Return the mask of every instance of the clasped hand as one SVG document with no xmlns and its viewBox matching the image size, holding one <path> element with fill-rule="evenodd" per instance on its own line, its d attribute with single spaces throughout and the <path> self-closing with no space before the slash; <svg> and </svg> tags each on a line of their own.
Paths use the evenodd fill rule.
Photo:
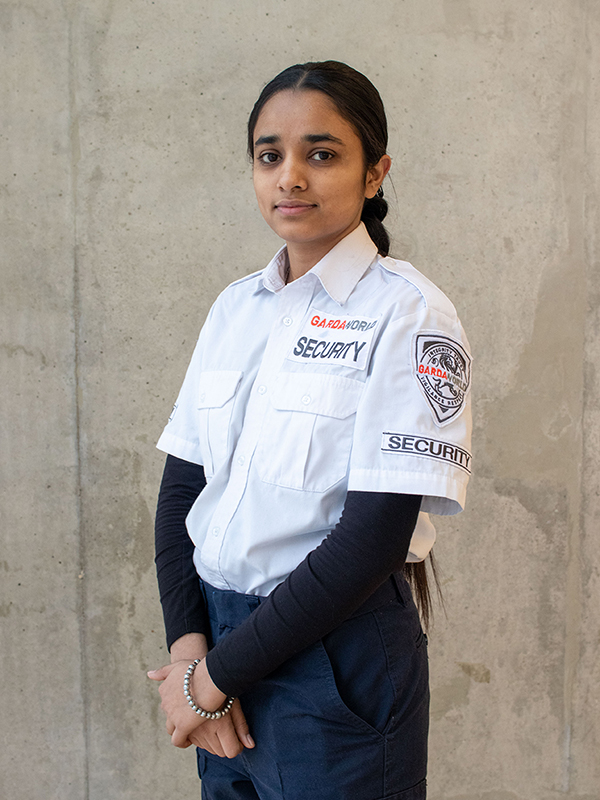
<svg viewBox="0 0 600 800">
<path fill-rule="evenodd" d="M 244 747 L 253 748 L 254 744 L 244 715 L 239 700 L 235 701 L 229 714 L 217 720 L 210 720 L 199 716 L 192 710 L 183 693 L 184 678 L 190 662 L 186 659 L 174 662 L 147 673 L 150 679 L 161 682 L 159 690 L 162 699 L 161 706 L 167 717 L 166 728 L 171 737 L 172 743 L 175 747 L 186 748 L 193 744 L 217 756 L 232 758 L 239 754 Z M 227 698 L 211 680 L 204 658 L 196 669 L 192 678 L 191 691 L 197 705 L 209 711 L 219 709 Z"/>
</svg>

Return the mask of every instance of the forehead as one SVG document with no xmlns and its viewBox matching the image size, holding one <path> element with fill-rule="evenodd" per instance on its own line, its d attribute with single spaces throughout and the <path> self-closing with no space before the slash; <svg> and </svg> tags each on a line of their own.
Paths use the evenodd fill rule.
<svg viewBox="0 0 600 800">
<path fill-rule="evenodd" d="M 322 92 L 314 90 L 283 90 L 271 97 L 264 105 L 258 117 L 253 137 L 255 142 L 260 136 L 272 136 L 300 138 L 307 134 L 328 133 L 348 143 L 361 143 L 353 128 L 340 114 L 332 100 Z"/>
</svg>

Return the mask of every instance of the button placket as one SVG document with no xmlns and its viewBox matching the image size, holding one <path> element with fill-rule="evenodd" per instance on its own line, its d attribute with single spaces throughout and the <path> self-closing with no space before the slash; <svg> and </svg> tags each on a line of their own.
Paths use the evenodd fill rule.
<svg viewBox="0 0 600 800">
<path fill-rule="evenodd" d="M 235 451 L 246 454 L 237 458 L 239 469 L 233 470 L 211 520 L 212 540 L 213 548 L 205 541 L 204 547 L 211 552 L 213 562 L 218 563 L 228 527 L 238 507 L 246 488 L 252 458 L 257 446 L 263 419 L 269 403 L 269 388 L 274 382 L 292 345 L 295 334 L 293 321 L 302 320 L 308 309 L 312 300 L 314 287 L 307 282 L 294 293 L 289 293 L 287 298 L 282 297 L 280 302 L 286 301 L 285 308 L 280 308 L 278 316 L 286 328 L 285 332 L 281 330 L 281 326 L 275 325 L 270 333 L 255 380 L 256 390 L 250 393 L 246 409 L 244 427 Z M 292 303 L 292 297 L 295 293 L 296 299 Z M 288 325 L 284 320 L 291 320 Z M 216 529 L 220 532 L 213 534 Z"/>
</svg>

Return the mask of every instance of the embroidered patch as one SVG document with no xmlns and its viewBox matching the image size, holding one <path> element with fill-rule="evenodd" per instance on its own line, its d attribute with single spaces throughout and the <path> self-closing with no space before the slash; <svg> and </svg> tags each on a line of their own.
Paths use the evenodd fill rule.
<svg viewBox="0 0 600 800">
<path fill-rule="evenodd" d="M 423 332 L 415 335 L 413 344 L 414 362 L 414 374 L 430 407 L 437 425 L 441 427 L 449 422 L 461 412 L 470 385 L 471 371 L 471 357 L 459 342 L 439 332 Z"/>
<path fill-rule="evenodd" d="M 454 444 L 426 437 L 397 433 L 383 432 L 381 451 L 386 452 L 431 458 L 447 462 L 459 467 L 471 475 L 471 464 L 472 456 L 468 451 Z"/>
<path fill-rule="evenodd" d="M 362 370 L 367 366 L 375 328 L 379 319 L 373 318 L 346 316 L 338 317 L 314 311 L 304 324 L 287 358 L 295 362 L 304 363 L 336 364 Z"/>
</svg>

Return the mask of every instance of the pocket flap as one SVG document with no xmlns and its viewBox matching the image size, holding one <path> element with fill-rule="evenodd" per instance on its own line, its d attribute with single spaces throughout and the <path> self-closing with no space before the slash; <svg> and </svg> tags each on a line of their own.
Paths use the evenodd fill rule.
<svg viewBox="0 0 600 800">
<path fill-rule="evenodd" d="M 207 408 L 216 408 L 221 407 L 235 395 L 243 373 L 240 371 L 207 371 L 200 374 L 199 383 L 199 393 L 198 400 L 200 409 Z"/>
<path fill-rule="evenodd" d="M 281 373 L 278 377 L 271 399 L 272 405 L 279 410 L 298 411 L 343 419 L 356 412 L 357 406 L 364 387 L 363 382 L 333 375 L 325 374 Z"/>
</svg>

